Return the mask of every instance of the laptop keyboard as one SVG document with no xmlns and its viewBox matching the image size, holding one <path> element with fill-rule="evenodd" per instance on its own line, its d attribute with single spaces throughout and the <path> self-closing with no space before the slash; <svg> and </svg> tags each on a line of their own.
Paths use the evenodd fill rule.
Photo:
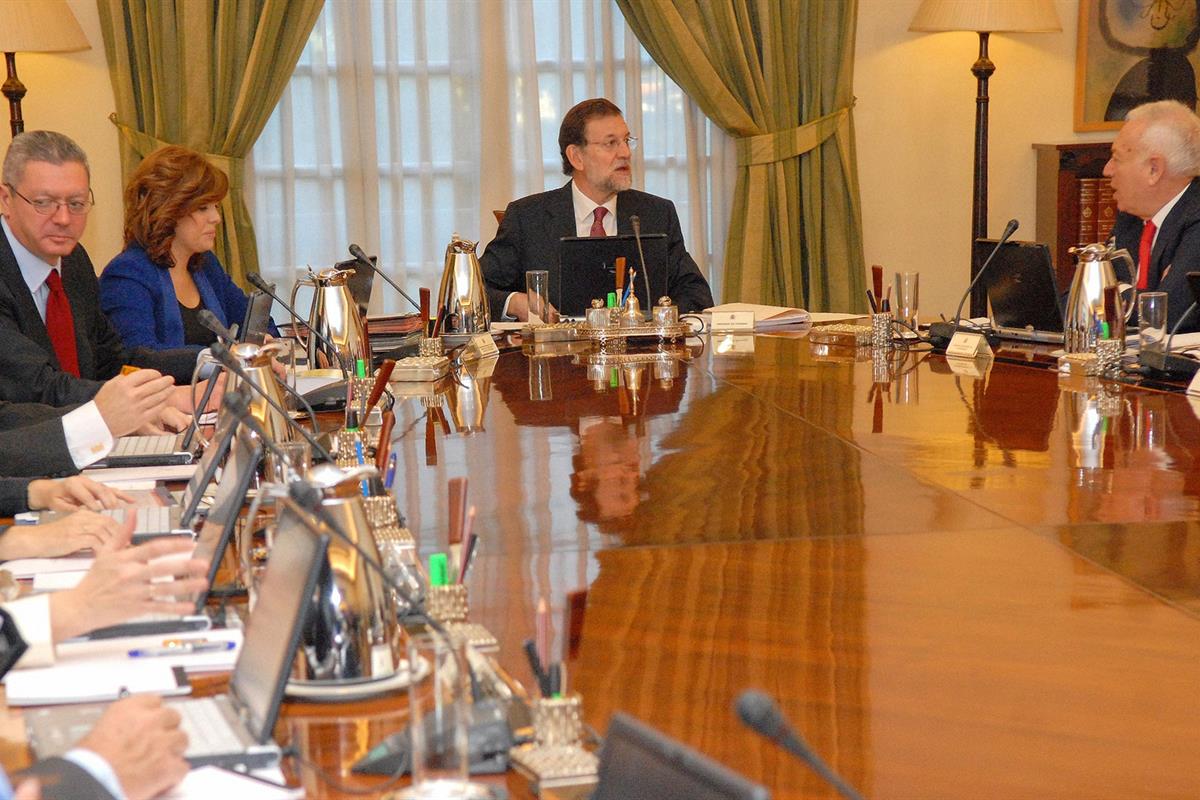
<svg viewBox="0 0 1200 800">
<path fill-rule="evenodd" d="M 180 727 L 188 735 L 188 747 L 185 755 L 190 758 L 208 755 L 241 752 L 245 747 L 240 736 L 231 724 L 227 715 L 232 713 L 226 697 L 197 699 L 171 704 L 172 708 L 179 712 L 182 718 Z"/>
<path fill-rule="evenodd" d="M 131 510 L 136 511 L 137 519 L 134 530 L 134 534 L 147 533 L 158 533 L 170 531 L 172 527 L 171 517 L 172 507 L 164 506 L 139 506 Z M 107 509 L 99 513 L 110 517 L 119 523 L 123 523 L 126 519 L 127 508 Z"/>
<path fill-rule="evenodd" d="M 156 455 L 168 455 L 179 451 L 180 441 L 180 434 L 164 434 L 162 435 L 130 436 L 119 437 L 115 444 L 110 456 L 120 457 Z"/>
</svg>

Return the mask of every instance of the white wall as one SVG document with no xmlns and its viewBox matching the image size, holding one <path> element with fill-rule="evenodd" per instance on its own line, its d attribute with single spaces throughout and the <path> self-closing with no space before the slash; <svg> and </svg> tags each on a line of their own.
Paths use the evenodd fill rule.
<svg viewBox="0 0 1200 800">
<path fill-rule="evenodd" d="M 969 70 L 978 55 L 978 35 L 971 33 L 912 34 L 907 29 L 921 0 L 860 0 L 855 67 L 855 118 L 867 264 L 883 264 L 888 278 L 898 269 L 922 272 L 920 306 L 923 320 L 952 314 L 969 278 L 974 126 L 976 80 Z M 1021 221 L 1016 239 L 1035 240 L 1035 158 L 1030 144 L 1112 139 L 1112 132 L 1077 134 L 1072 130 L 1078 1 L 1056 0 L 1056 6 L 1063 29 L 1061 33 L 991 35 L 988 52 L 997 69 L 989 82 L 989 235 L 997 237 L 1010 217 Z"/>
</svg>

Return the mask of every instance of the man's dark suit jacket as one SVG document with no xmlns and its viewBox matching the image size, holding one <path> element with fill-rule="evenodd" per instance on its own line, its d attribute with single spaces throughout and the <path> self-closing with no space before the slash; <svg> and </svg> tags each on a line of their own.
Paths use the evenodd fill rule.
<svg viewBox="0 0 1200 800">
<path fill-rule="evenodd" d="M 1200 178 L 1195 178 L 1163 222 L 1158 232 L 1151 256 L 1148 278 L 1148 291 L 1165 291 L 1168 295 L 1168 328 L 1172 328 L 1194 301 L 1185 276 L 1188 271 L 1200 271 Z M 1115 223 L 1113 233 L 1117 247 L 1127 249 L 1137 265 L 1143 220 L 1130 214 L 1120 213 Z M 1194 312 L 1180 330 L 1185 331 L 1200 330 L 1200 313 Z M 1124 262 L 1117 262 L 1116 266 L 1119 280 L 1135 283 L 1137 275 L 1125 275 Z"/>
<path fill-rule="evenodd" d="M 0 398 L 11 401 L 44 403 L 55 406 L 86 402 L 96 394 L 102 382 L 118 374 L 124 364 L 153 368 L 173 376 L 178 383 L 189 382 L 195 362 L 195 353 L 181 350 L 154 352 L 146 350 L 128 352 L 98 305 L 98 282 L 90 259 L 81 244 L 62 260 L 62 279 L 71 307 L 75 328 L 80 379 L 62 371 L 45 327 L 6 236 L 0 231 Z"/>
<path fill-rule="evenodd" d="M 552 288 L 559 285 L 559 240 L 577 234 L 571 186 L 569 182 L 561 188 L 519 199 L 509 204 L 495 237 L 488 245 L 481 259 L 481 265 L 488 290 L 490 308 L 493 320 L 500 319 L 508 295 L 513 292 L 525 293 L 525 270 L 548 269 Z M 633 234 L 631 216 L 639 216 L 642 234 L 664 233 L 668 236 L 667 293 L 683 313 L 698 311 L 713 305 L 711 289 L 686 248 L 676 210 L 672 201 L 635 190 L 626 190 L 617 195 L 617 234 Z M 587 307 L 592 298 L 561 298 L 563 307 Z M 651 271 L 651 285 L 659 285 L 655 277 Z"/>
<path fill-rule="evenodd" d="M 39 404 L 11 403 L 0 401 L 0 476 L 22 476 L 37 477 L 73 474 L 78 471 L 68 449 L 61 417 L 70 407 L 52 407 Z"/>
</svg>

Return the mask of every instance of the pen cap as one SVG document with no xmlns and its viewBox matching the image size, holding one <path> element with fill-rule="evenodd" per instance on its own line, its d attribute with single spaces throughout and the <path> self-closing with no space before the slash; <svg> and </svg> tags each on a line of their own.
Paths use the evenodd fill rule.
<svg viewBox="0 0 1200 800">
<path fill-rule="evenodd" d="M 435 553 L 429 556 L 429 574 L 431 586 L 444 586 L 449 584 L 448 561 L 446 553 Z"/>
</svg>

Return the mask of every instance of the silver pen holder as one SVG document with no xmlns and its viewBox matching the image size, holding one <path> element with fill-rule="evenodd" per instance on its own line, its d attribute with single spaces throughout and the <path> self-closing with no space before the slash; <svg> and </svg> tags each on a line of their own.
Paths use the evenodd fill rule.
<svg viewBox="0 0 1200 800">
<path fill-rule="evenodd" d="M 343 428 L 337 434 L 337 449 L 335 456 L 337 466 L 344 469 L 358 466 L 360 462 L 358 455 L 360 443 L 363 456 L 363 463 L 371 463 L 370 449 L 377 444 L 378 431 L 373 432 L 364 428 L 353 430 Z"/>
<path fill-rule="evenodd" d="M 444 348 L 441 338 L 421 338 L 418 343 L 418 354 L 423 357 L 434 357 L 444 355 Z"/>
<path fill-rule="evenodd" d="M 1119 374 L 1121 367 L 1121 363 L 1125 347 L 1124 339 L 1098 339 L 1095 343 L 1095 349 L 1098 373 L 1108 376 Z"/>
<path fill-rule="evenodd" d="M 464 621 L 467 617 L 469 610 L 467 587 L 461 583 L 439 586 L 430 586 L 427 591 L 425 602 L 425 610 L 428 615 L 443 624 Z"/>
<path fill-rule="evenodd" d="M 368 522 L 380 550 L 410 550 L 415 547 L 415 540 L 412 534 L 403 524 L 394 498 L 390 495 L 368 497 L 363 500 Z"/>
<path fill-rule="evenodd" d="M 572 693 L 565 696 L 546 698 L 538 698 L 533 702 L 532 712 L 535 740 L 537 747 L 560 747 L 578 745 L 582 738 L 582 700 L 579 694 Z"/>
<path fill-rule="evenodd" d="M 890 349 L 892 345 L 892 337 L 893 315 L 889 312 L 879 312 L 871 315 L 871 347 L 877 349 Z"/>
</svg>

